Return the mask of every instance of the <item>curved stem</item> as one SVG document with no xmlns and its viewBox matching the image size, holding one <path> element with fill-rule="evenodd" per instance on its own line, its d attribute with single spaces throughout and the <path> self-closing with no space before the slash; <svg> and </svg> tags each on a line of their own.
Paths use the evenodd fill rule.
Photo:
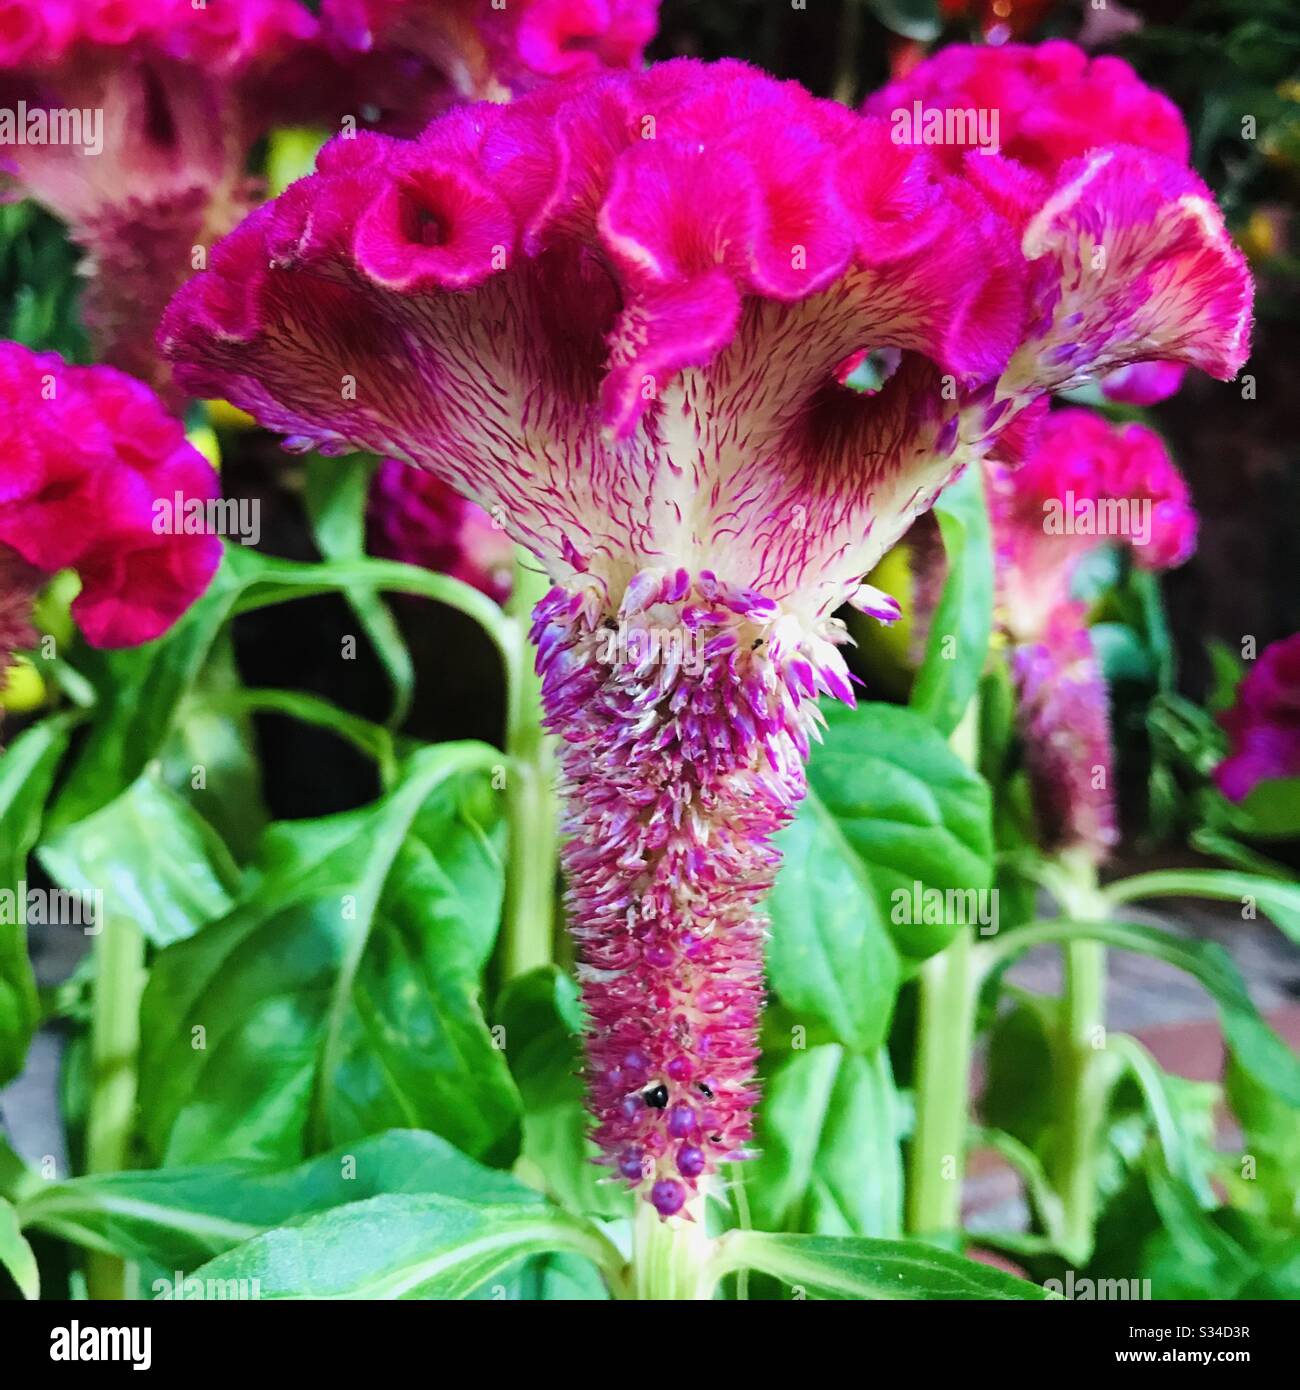
<svg viewBox="0 0 1300 1390">
<path fill-rule="evenodd" d="M 509 611 L 512 633 L 507 662 L 507 713 L 506 750 L 510 758 L 505 788 L 509 849 L 501 954 L 503 978 L 507 980 L 553 961 L 558 834 L 555 791 L 555 760 L 552 741 L 542 727 L 540 682 L 533 669 L 528 633 L 531 611 L 550 585 L 521 554 L 516 562 Z"/>
<path fill-rule="evenodd" d="M 127 917 L 101 923 L 93 948 L 95 984 L 91 1031 L 91 1087 L 86 1124 L 85 1169 L 90 1174 L 120 1171 L 128 1166 L 136 1100 L 140 1005 L 145 981 L 145 942 L 139 927 Z M 88 1254 L 86 1270 L 88 1294 L 91 1299 L 119 1299 L 124 1296 L 125 1264 L 120 1258 L 98 1252 Z"/>
<path fill-rule="evenodd" d="M 959 1229 L 969 1102 L 969 1085 L 978 985 L 969 926 L 960 926 L 948 947 L 925 962 L 919 976 L 918 1044 L 915 1085 L 916 1123 L 910 1151 L 907 1202 L 907 1229 L 914 1235 L 934 1235 Z M 951 739 L 954 749 L 973 766 L 977 757 L 978 703 L 973 698 Z"/>
</svg>

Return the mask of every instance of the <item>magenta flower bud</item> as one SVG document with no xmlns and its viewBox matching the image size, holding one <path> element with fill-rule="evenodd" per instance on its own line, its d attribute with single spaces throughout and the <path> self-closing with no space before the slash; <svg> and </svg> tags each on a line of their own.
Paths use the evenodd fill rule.
<svg viewBox="0 0 1300 1390">
<path fill-rule="evenodd" d="M 1242 680 L 1233 706 L 1220 719 L 1229 736 L 1231 754 L 1215 768 L 1214 778 L 1226 797 L 1241 802 L 1262 779 L 1300 776 L 1300 633 L 1266 646 Z"/>
<path fill-rule="evenodd" d="M 292 439 L 338 453 L 359 447 L 422 466 L 489 511 L 545 568 L 555 585 L 533 612 L 546 721 L 560 742 L 569 833 L 563 856 L 587 1013 L 587 1094 L 604 1160 L 668 1217 L 750 1142 L 763 988 L 763 900 L 779 866 L 773 840 L 803 794 L 819 696 L 853 700 L 835 610 L 960 468 L 977 465 L 1047 394 L 1154 355 L 1231 377 L 1246 353 L 1250 280 L 1204 187 L 1176 160 L 1129 146 L 1107 147 L 1048 176 L 993 155 L 948 168 L 932 151 L 899 146 L 884 119 L 860 116 L 740 65 L 675 61 L 637 73 L 575 79 L 506 103 L 461 108 L 432 123 L 414 143 L 370 135 L 326 146 L 314 173 L 246 221 L 169 307 L 159 341 L 190 392 L 224 396 Z M 871 395 L 845 386 L 846 366 L 865 346 L 871 373 Z M 1086 272 L 1097 240 L 1114 249 L 1105 277 Z M 896 611 L 886 596 L 864 592 L 860 600 L 886 619 Z"/>
<path fill-rule="evenodd" d="M 369 548 L 375 554 L 457 577 L 501 603 L 509 595 L 514 555 L 513 543 L 479 506 L 465 499 L 433 475 L 391 458 L 381 461 L 371 482 L 367 506 Z"/>
</svg>

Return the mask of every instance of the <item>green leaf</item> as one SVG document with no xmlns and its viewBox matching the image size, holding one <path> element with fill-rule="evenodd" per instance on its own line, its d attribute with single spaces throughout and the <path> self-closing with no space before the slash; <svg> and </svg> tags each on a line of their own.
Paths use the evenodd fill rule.
<svg viewBox="0 0 1300 1390">
<path fill-rule="evenodd" d="M 153 945 L 163 947 L 188 937 L 229 910 L 240 877 L 222 841 L 190 804 L 147 772 L 105 808 L 55 834 L 40 847 L 39 860 L 54 881 L 67 890 L 86 894 L 101 892 L 106 919 L 132 921 Z"/>
<path fill-rule="evenodd" d="M 476 1205 L 441 1196 L 378 1196 L 315 1216 L 297 1226 L 267 1232 L 201 1267 L 195 1274 L 199 1279 L 256 1281 L 259 1298 L 461 1299 L 526 1257 L 568 1252 L 613 1267 L 618 1255 L 593 1226 L 552 1206 Z"/>
<path fill-rule="evenodd" d="M 861 1238 L 732 1231 L 724 1237 L 721 1261 L 725 1272 L 746 1268 L 766 1273 L 815 1299 L 921 1299 L 966 1300 L 1009 1299 L 1042 1300 L 1048 1296 L 1041 1288 L 996 1269 L 917 1241 L 896 1241 Z"/>
<path fill-rule="evenodd" d="M 8 910 L 0 897 L 0 1086 L 14 1077 L 22 1067 L 31 1035 L 39 1014 L 36 989 L 28 955 L 23 913 L 18 911 L 18 894 L 24 891 L 27 875 L 27 858 L 40 834 L 47 798 L 75 722 L 75 716 L 56 716 L 35 724 L 20 734 L 0 757 L 0 892 L 14 895 Z"/>
<path fill-rule="evenodd" d="M 502 1172 L 478 1164 L 438 1136 L 420 1131 L 389 1131 L 342 1147 L 291 1168 L 233 1162 L 91 1176 L 46 1185 L 18 1206 L 23 1228 L 39 1229 L 86 1247 L 157 1265 L 167 1271 L 186 1271 L 263 1232 L 332 1208 L 390 1193 L 433 1193 L 473 1202 L 524 1204 L 541 1201 L 540 1196 Z"/>
<path fill-rule="evenodd" d="M 313 455 L 307 463 L 305 501 L 317 546 L 325 557 L 332 560 L 357 559 L 365 554 L 365 512 L 370 483 L 378 460 L 363 454 L 340 459 Z M 389 724 L 398 726 L 409 712 L 414 693 L 415 669 L 407 645 L 389 608 L 373 589 L 350 587 L 346 590 L 347 598 L 393 686 L 393 704 Z"/>
<path fill-rule="evenodd" d="M 473 1156 L 505 1163 L 516 1151 L 519 1097 L 482 1014 L 479 980 L 500 920 L 500 859 L 485 830 L 498 800 L 479 783 L 477 804 L 463 777 L 494 765 L 501 755 L 485 745 L 462 743 L 429 747 L 412 756 L 396 789 L 373 804 L 343 815 L 271 826 L 234 910 L 192 938 L 159 953 L 142 1008 L 141 1097 L 143 1129 L 152 1151 L 172 1164 L 217 1157 L 294 1161 L 315 1149 L 390 1127 L 428 1127 Z"/>
<path fill-rule="evenodd" d="M 895 1236 L 900 1232 L 903 1176 L 899 1140 L 899 1105 L 885 1048 L 866 1058 L 833 1045 L 788 1053 L 766 1076 L 757 1132 L 760 1159 L 745 1166 L 744 1177 L 755 1223 L 762 1229 L 833 1235 Z"/>
<path fill-rule="evenodd" d="M 1035 945 L 1076 940 L 1095 940 L 1162 960 L 1194 976 L 1215 1001 L 1228 1046 L 1248 1073 L 1292 1105 L 1300 1106 L 1300 1060 L 1267 1025 L 1251 1001 L 1245 983 L 1228 953 L 1215 942 L 1186 940 L 1156 929 L 1117 920 L 1076 922 L 1053 921 L 1022 928 L 985 947 L 986 958 L 1000 965 Z"/>
<path fill-rule="evenodd" d="M 824 1025 L 836 1039 L 867 1052 L 882 1045 L 888 1032 L 901 974 L 899 958 L 885 924 L 869 871 L 816 791 L 810 790 L 793 823 L 777 839 L 784 860 L 766 905 L 772 923 L 767 962 L 770 987 L 797 1017 Z"/>
<path fill-rule="evenodd" d="M 1239 833 L 1262 838 L 1292 838 L 1300 835 L 1300 777 L 1266 778 L 1256 784 L 1238 808 L 1243 820 Z"/>
<path fill-rule="evenodd" d="M 931 723 L 913 711 L 889 705 L 867 703 L 854 710 L 829 706 L 824 746 L 814 752 L 809 769 L 810 787 L 858 860 L 871 887 L 880 919 L 887 924 L 897 948 L 905 955 L 922 959 L 946 947 L 958 928 L 956 921 L 913 921 L 916 891 L 928 889 L 981 892 L 992 883 L 990 801 L 987 783 L 958 757 Z M 878 1037 L 870 1003 L 856 1006 L 863 1036 Z M 823 1011 L 836 1007 L 832 998 L 821 1002 Z M 872 992 L 871 983 L 845 985 Z"/>
<path fill-rule="evenodd" d="M 22 1233 L 15 1208 L 5 1199 L 0 1196 L 0 1264 L 6 1268 L 25 1299 L 36 1300 L 40 1295 L 39 1273 L 34 1253 Z"/>
<path fill-rule="evenodd" d="M 232 638 L 228 629 L 219 636 L 191 691 L 182 701 L 173 728 L 160 749 L 161 781 L 177 790 L 218 833 L 238 863 L 247 863 L 269 818 L 265 805 L 253 726 L 249 713 L 237 703 L 243 687 L 235 663 Z"/>
<path fill-rule="evenodd" d="M 1151 872 L 1111 882 L 1103 891 L 1107 900 L 1114 905 L 1156 897 L 1185 896 L 1202 897 L 1239 902 L 1244 912 L 1260 909 L 1292 940 L 1300 942 L 1300 884 L 1258 875 L 1230 871 L 1185 869 Z"/>
<path fill-rule="evenodd" d="M 599 1152 L 588 1136 L 592 1123 L 583 1101 L 581 1036 L 585 1022 L 575 981 L 552 965 L 518 976 L 506 985 L 497 1004 L 496 1019 L 503 1033 L 506 1056 L 524 1103 L 522 1152 L 515 1171 L 540 1186 L 566 1208 L 608 1218 L 631 1215 L 631 1198 L 623 1183 L 609 1181 L 608 1170 L 593 1163 Z"/>
<path fill-rule="evenodd" d="M 1285 1104 L 1247 1073 L 1236 1060 L 1230 1058 L 1225 1077 L 1226 1097 L 1242 1128 L 1241 1158 L 1232 1162 L 1225 1179 L 1237 1206 L 1256 1210 L 1280 1228 L 1300 1225 L 1300 1214 L 1296 1208 L 1296 1176 L 1300 1171 L 1300 1111 Z M 1244 1169 L 1247 1158 L 1250 1162 L 1249 1170 Z"/>
<path fill-rule="evenodd" d="M 992 545 L 980 466 L 971 466 L 942 492 L 934 507 L 942 535 L 947 561 L 947 578 L 928 633 L 924 660 L 912 688 L 910 707 L 925 715 L 946 737 L 956 729 L 976 690 L 985 666 L 992 626 L 994 575 Z"/>
</svg>

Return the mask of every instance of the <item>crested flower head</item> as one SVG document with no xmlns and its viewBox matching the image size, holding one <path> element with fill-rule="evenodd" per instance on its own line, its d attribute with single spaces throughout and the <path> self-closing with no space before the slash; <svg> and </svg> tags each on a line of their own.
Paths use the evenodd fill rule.
<svg viewBox="0 0 1300 1390">
<path fill-rule="evenodd" d="M 392 459 L 381 461 L 372 479 L 367 508 L 370 548 L 376 555 L 420 566 L 458 578 L 500 602 L 508 596 L 515 548 L 503 531 L 480 507 L 461 496 L 435 475 Z"/>
<path fill-rule="evenodd" d="M 1080 47 L 1060 39 L 1037 45 L 953 46 L 945 48 L 866 100 L 866 111 L 893 121 L 905 144 L 933 145 L 948 165 L 958 167 L 966 151 L 980 147 L 980 131 L 995 134 L 997 147 L 1024 167 L 1051 178 L 1069 161 L 1106 146 L 1129 144 L 1185 163 L 1190 148 L 1184 119 L 1173 102 L 1144 84 L 1127 62 L 1111 56 L 1089 57 Z M 933 120 L 928 113 L 953 114 L 953 119 Z M 918 102 L 922 113 L 921 123 L 914 121 Z"/>
<path fill-rule="evenodd" d="M 1158 571 L 1182 564 L 1194 550 L 1198 522 L 1185 482 L 1156 433 L 1138 424 L 1115 426 L 1088 409 L 1064 409 L 1049 415 L 1039 428 L 1026 458 L 1017 469 L 990 464 L 990 510 L 998 561 L 999 609 L 1002 625 L 1015 645 L 1011 665 L 1019 687 L 1019 713 L 1034 804 L 1044 845 L 1049 849 L 1084 848 L 1100 861 L 1117 839 L 1107 692 L 1081 605 L 1071 600 L 1070 583 L 1082 558 L 1102 544 L 1126 544 L 1141 567 Z"/>
<path fill-rule="evenodd" d="M 3 138 L 3 168 L 16 191 L 37 201 L 65 222 L 86 256 L 85 314 L 101 357 L 162 385 L 151 342 L 169 295 L 197 265 L 196 256 L 237 222 L 251 204 L 251 186 L 244 170 L 251 147 L 275 113 L 277 98 L 291 86 L 283 80 L 284 66 L 315 38 L 316 20 L 298 0 L 211 0 L 199 7 L 187 0 L 4 0 L 0 10 L 0 102 L 16 126 Z"/>
<path fill-rule="evenodd" d="M 658 0 L 512 0 L 507 4 L 486 0 L 324 0 L 321 11 L 326 37 L 343 57 L 364 58 L 361 70 L 371 82 L 377 78 L 381 102 L 386 84 L 400 84 L 415 108 L 426 112 L 454 102 L 482 99 L 504 100 L 548 80 L 575 77 L 608 68 L 637 67 L 656 28 Z"/>
<path fill-rule="evenodd" d="M 583 77 L 501 104 L 457 108 L 409 143 L 372 135 L 326 146 L 314 174 L 247 219 L 168 309 L 160 341 L 187 390 L 229 399 L 303 448 L 364 449 L 424 466 L 488 510 L 545 565 L 556 586 L 535 612 L 544 701 L 564 748 L 572 831 L 565 854 L 591 1018 L 588 1084 L 606 1159 L 668 1216 L 747 1139 L 761 982 L 761 899 L 777 867 L 770 839 L 799 799 L 817 692 L 852 699 L 833 610 L 847 599 L 886 619 L 898 608 L 860 579 L 961 466 L 982 457 L 1040 396 L 1148 356 L 1184 360 L 1230 377 L 1245 355 L 1250 281 L 1206 190 L 1177 161 L 1134 148 L 1106 149 L 1045 178 L 999 157 L 972 156 L 954 166 L 891 140 L 889 127 L 734 63 L 677 61 L 640 73 Z"/>
<path fill-rule="evenodd" d="M 13 343 L 0 344 L 0 522 L 0 584 L 12 609 L 18 593 L 31 596 L 38 578 L 70 567 L 79 573 L 82 588 L 71 610 L 90 643 L 103 647 L 136 645 L 161 635 L 205 589 L 220 560 L 220 542 L 213 534 L 181 534 L 178 525 L 158 527 L 160 501 L 174 518 L 176 496 L 204 501 L 216 495 L 216 473 L 186 440 L 182 429 L 143 384 L 108 367 L 71 367 L 55 354 L 36 354 Z"/>
<path fill-rule="evenodd" d="M 1230 738 L 1230 754 L 1214 771 L 1215 780 L 1226 797 L 1241 802 L 1261 780 L 1300 776 L 1300 634 L 1295 634 L 1266 647 L 1241 682 L 1234 705 L 1220 719 Z"/>
<path fill-rule="evenodd" d="M 989 466 L 990 506 L 998 551 L 1000 596 L 1004 623 L 1014 640 L 1030 640 L 1043 633 L 1053 612 L 1069 601 L 1071 580 L 1081 558 L 1099 546 L 1113 543 L 1128 546 L 1140 567 L 1155 571 L 1181 566 L 1196 548 L 1197 518 L 1185 481 L 1158 435 L 1141 424 L 1113 425 L 1091 409 L 1067 408 L 1053 412 L 1042 422 L 1026 459 L 1015 469 L 994 462 Z"/>
</svg>

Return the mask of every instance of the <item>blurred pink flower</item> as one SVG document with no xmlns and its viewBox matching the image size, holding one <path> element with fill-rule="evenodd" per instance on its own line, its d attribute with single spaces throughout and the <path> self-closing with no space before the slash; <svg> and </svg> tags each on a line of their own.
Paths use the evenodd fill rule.
<svg viewBox="0 0 1300 1390">
<path fill-rule="evenodd" d="M 159 637 L 205 590 L 220 560 L 221 544 L 214 534 L 184 534 L 156 527 L 160 500 L 174 513 L 176 495 L 205 501 L 217 495 L 217 476 L 146 386 L 108 367 L 73 367 L 54 354 L 36 354 L 11 342 L 0 344 L 0 549 L 7 639 L 13 640 L 14 613 L 34 588 L 34 576 L 75 568 L 83 585 L 71 611 L 92 646 L 133 646 Z"/>
<path fill-rule="evenodd" d="M 292 87 L 284 68 L 316 34 L 316 20 L 295 0 L 215 0 L 197 7 L 188 0 L 0 0 L 0 106 L 16 113 L 21 130 L 5 140 L 0 167 L 9 177 L 11 194 L 32 198 L 67 223 L 72 237 L 85 253 L 84 314 L 99 356 L 168 392 L 171 383 L 155 357 L 153 339 L 163 306 L 211 245 L 247 212 L 255 191 L 245 172 L 249 152 Z"/>
<path fill-rule="evenodd" d="M 1084 607 L 1071 599 L 1070 586 L 1081 559 L 1102 544 L 1124 543 L 1142 568 L 1160 570 L 1182 565 L 1196 547 L 1197 518 L 1184 480 L 1155 432 L 1136 424 L 1115 426 L 1088 409 L 1062 409 L 1045 417 L 1021 466 L 989 465 L 990 512 L 997 552 L 1000 622 L 1015 645 L 1011 665 L 1019 689 L 1019 715 L 1036 814 L 1045 848 L 1086 848 L 1100 861 L 1117 840 L 1107 691 L 1088 629 Z"/>
<path fill-rule="evenodd" d="M 482 508 L 462 497 L 435 475 L 390 458 L 381 462 L 372 479 L 368 504 L 370 547 L 372 553 L 450 575 L 471 585 L 501 603 L 510 592 L 514 546 L 502 528 L 495 526 Z"/>
<path fill-rule="evenodd" d="M 1229 736 L 1231 753 L 1215 770 L 1215 780 L 1226 797 L 1240 803 L 1262 779 L 1300 777 L 1300 632 L 1266 647 L 1241 682 L 1234 705 L 1220 719 Z"/>
</svg>

